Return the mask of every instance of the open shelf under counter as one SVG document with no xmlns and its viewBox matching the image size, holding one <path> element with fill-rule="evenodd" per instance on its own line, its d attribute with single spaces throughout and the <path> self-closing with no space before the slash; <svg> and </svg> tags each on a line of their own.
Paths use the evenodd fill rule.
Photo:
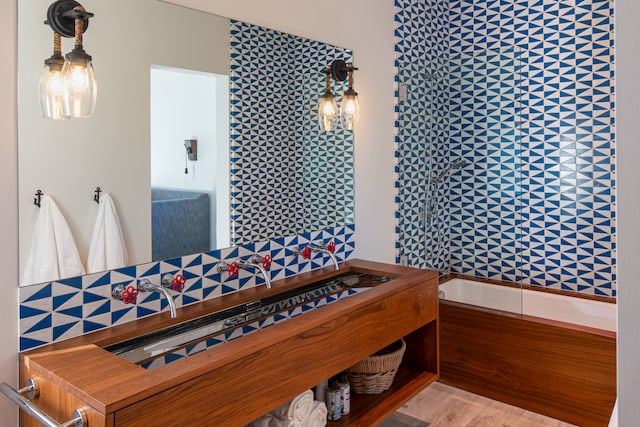
<svg viewBox="0 0 640 427">
<path fill-rule="evenodd" d="M 400 366 L 389 389 L 379 394 L 361 394 L 351 393 L 351 409 L 350 414 L 344 415 L 338 420 L 328 422 L 328 427 L 353 426 L 370 427 L 380 423 L 422 390 L 439 378 L 439 330 L 438 319 L 436 318 L 403 337 L 407 346 Z"/>
<path fill-rule="evenodd" d="M 328 422 L 328 427 L 357 426 L 367 427 L 376 425 L 388 417 L 409 400 L 426 387 L 438 379 L 438 375 L 415 367 L 408 364 L 402 364 L 399 368 L 393 383 L 390 389 L 380 394 L 371 395 L 351 393 L 351 413 L 343 416 L 338 420 Z"/>
</svg>

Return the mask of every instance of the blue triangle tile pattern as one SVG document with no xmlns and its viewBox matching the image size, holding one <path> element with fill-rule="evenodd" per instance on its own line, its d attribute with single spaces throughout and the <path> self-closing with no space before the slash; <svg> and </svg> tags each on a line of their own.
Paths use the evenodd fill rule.
<svg viewBox="0 0 640 427">
<path fill-rule="evenodd" d="M 246 257 L 255 252 L 272 255 L 272 267 L 269 271 L 271 280 L 281 279 L 322 267 L 330 263 L 329 257 L 318 253 L 311 262 L 292 255 L 293 246 L 304 245 L 310 241 L 328 243 L 333 240 L 336 245 L 336 257 L 340 262 L 349 259 L 355 248 L 355 225 L 343 226 L 252 243 L 246 245 L 217 250 L 202 254 L 188 255 L 170 262 L 159 261 L 60 281 L 40 284 L 20 288 L 20 347 L 21 351 L 135 320 L 144 317 L 167 311 L 167 303 L 156 294 L 140 294 L 136 305 L 127 305 L 111 297 L 112 289 L 119 284 L 135 287 L 138 280 L 144 278 L 159 284 L 162 275 L 168 273 L 180 273 L 187 279 L 184 289 L 180 292 L 170 290 L 177 308 L 262 284 L 264 280 L 242 270 L 239 278 L 229 279 L 226 274 L 217 273 L 215 267 L 221 261 L 229 262 L 241 257 Z"/>
<path fill-rule="evenodd" d="M 233 225 L 233 243 L 243 245 L 260 240 L 273 239 L 283 234 L 294 234 L 304 230 L 319 230 L 353 222 L 354 216 L 353 160 L 353 133 L 339 129 L 329 133 L 321 133 L 316 119 L 317 99 L 324 91 L 325 76 L 322 72 L 335 57 L 352 63 L 352 54 L 350 50 L 241 22 L 231 20 L 231 41 L 230 104 L 231 128 L 231 221 Z M 346 82 L 332 86 L 339 95 L 344 92 Z"/>
<path fill-rule="evenodd" d="M 615 253 L 614 37 L 613 2 L 605 0 L 556 1 L 452 0 L 448 2 L 396 0 L 395 31 L 397 83 L 408 87 L 408 99 L 396 102 L 397 214 L 397 262 L 404 256 L 411 265 L 597 295 L 616 296 Z M 458 157 L 467 160 L 467 166 L 446 177 L 438 191 L 428 191 L 427 181 Z M 423 213 L 429 198 L 434 201 L 437 219 L 427 228 Z"/>
<path fill-rule="evenodd" d="M 446 2 L 433 2 L 406 0 L 396 0 L 395 28 L 397 85 L 406 89 L 406 99 L 400 99 L 397 91 L 396 120 L 396 159 L 397 193 L 396 198 L 397 262 L 406 257 L 409 265 L 445 271 L 449 264 L 449 208 L 449 191 L 447 186 L 441 185 L 433 190 L 426 184 L 445 168 L 450 157 L 447 136 L 448 110 L 448 66 L 445 49 L 448 35 Z M 425 210 L 428 203 L 438 207 L 439 216 L 427 225 Z"/>
<path fill-rule="evenodd" d="M 521 197 L 521 166 L 520 161 L 521 141 L 520 74 L 520 52 L 516 49 L 503 49 L 498 51 L 489 50 L 450 55 L 449 71 L 450 75 L 450 102 L 449 145 L 452 158 L 464 159 L 467 163 L 460 171 L 449 175 L 451 250 L 451 271 L 468 275 L 520 283 L 522 270 Z"/>
</svg>

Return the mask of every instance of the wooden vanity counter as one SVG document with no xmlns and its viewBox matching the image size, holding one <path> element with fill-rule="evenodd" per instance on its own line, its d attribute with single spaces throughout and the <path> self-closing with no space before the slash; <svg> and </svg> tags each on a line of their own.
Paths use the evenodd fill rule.
<svg viewBox="0 0 640 427">
<path fill-rule="evenodd" d="M 270 291 L 261 286 L 178 309 L 178 319 L 171 319 L 168 312 L 39 348 L 20 354 L 20 384 L 35 376 L 40 384 L 40 397 L 32 401 L 60 422 L 69 420 L 74 409 L 84 407 L 88 417 L 88 426 L 243 426 L 272 409 L 402 337 L 408 342 L 404 358 L 391 389 L 379 395 L 352 395 L 352 413 L 328 425 L 376 425 L 439 376 L 438 331 L 438 281 L 436 272 L 358 260 L 351 260 L 341 264 L 340 273 L 354 270 L 393 277 L 391 281 L 379 284 L 368 290 L 151 371 L 129 362 L 105 350 L 103 346 L 271 294 L 277 293 L 335 275 L 333 268 L 325 268 L 274 282 Z M 31 417 L 21 412 L 20 426 L 38 426 Z"/>
</svg>

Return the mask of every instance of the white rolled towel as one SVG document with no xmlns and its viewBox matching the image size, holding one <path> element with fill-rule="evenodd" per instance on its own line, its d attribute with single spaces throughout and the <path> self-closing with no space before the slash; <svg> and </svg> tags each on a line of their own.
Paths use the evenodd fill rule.
<svg viewBox="0 0 640 427">
<path fill-rule="evenodd" d="M 307 390 L 288 402 L 270 412 L 278 419 L 286 421 L 293 421 L 301 425 L 307 418 L 312 410 L 314 399 L 314 395 L 311 390 Z"/>
<path fill-rule="evenodd" d="M 271 423 L 273 419 L 273 415 L 270 413 L 268 413 L 255 420 L 246 426 L 247 427 L 271 427 Z"/>
<path fill-rule="evenodd" d="M 314 401 L 312 409 L 307 419 L 303 422 L 302 427 L 324 427 L 327 423 L 327 409 L 325 403 L 318 401 Z"/>
<path fill-rule="evenodd" d="M 269 427 L 302 427 L 302 423 L 294 420 L 283 420 L 274 416 L 273 416 L 270 421 L 269 423 Z"/>
</svg>

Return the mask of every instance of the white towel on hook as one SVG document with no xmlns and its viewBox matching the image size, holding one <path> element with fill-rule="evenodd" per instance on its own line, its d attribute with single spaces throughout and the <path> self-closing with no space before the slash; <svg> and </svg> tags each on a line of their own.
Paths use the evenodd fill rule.
<svg viewBox="0 0 640 427">
<path fill-rule="evenodd" d="M 87 266 L 88 272 L 92 273 L 115 269 L 128 265 L 128 255 L 124 237 L 118 216 L 112 198 L 108 193 L 104 193 L 100 198 L 99 206 L 88 255 Z"/>
<path fill-rule="evenodd" d="M 75 242 L 64 216 L 50 196 L 44 195 L 41 199 L 40 208 L 34 228 L 29 255 L 25 267 L 22 280 L 22 284 L 32 284 L 56 280 L 81 275 L 85 273 Z"/>
</svg>

